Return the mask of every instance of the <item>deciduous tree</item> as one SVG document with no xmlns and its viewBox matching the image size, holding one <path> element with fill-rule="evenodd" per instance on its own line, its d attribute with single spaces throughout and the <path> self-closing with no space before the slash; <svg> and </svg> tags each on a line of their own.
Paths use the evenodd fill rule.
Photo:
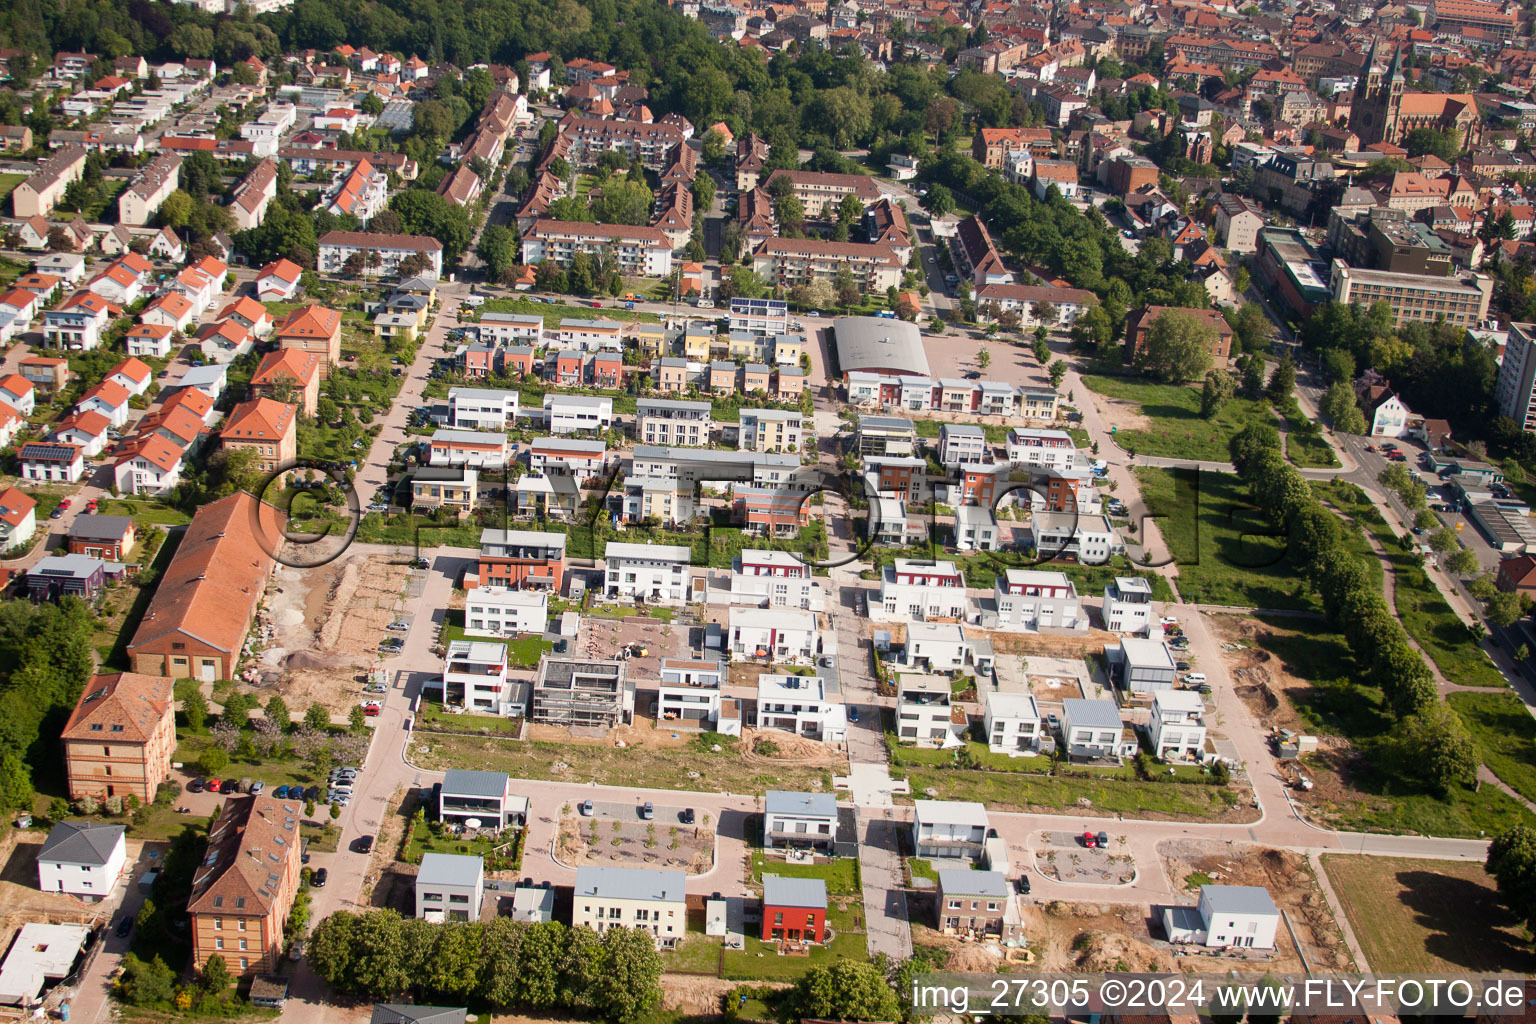
<svg viewBox="0 0 1536 1024">
<path fill-rule="evenodd" d="M 1211 365 L 1211 352 L 1217 336 L 1214 328 L 1190 313 L 1179 309 L 1169 309 L 1158 316 L 1147 328 L 1145 343 L 1137 353 L 1137 369 L 1168 381 L 1188 381 L 1201 378 Z"/>
</svg>

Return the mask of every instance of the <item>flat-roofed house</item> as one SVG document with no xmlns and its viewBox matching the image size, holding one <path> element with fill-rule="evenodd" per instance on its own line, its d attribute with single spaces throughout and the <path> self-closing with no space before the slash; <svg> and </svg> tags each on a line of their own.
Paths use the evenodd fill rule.
<svg viewBox="0 0 1536 1024">
<path fill-rule="evenodd" d="M 480 827 L 498 831 L 505 827 L 522 823 L 526 816 L 527 798 L 512 795 L 509 776 L 503 772 L 450 769 L 445 774 L 439 794 L 438 816 L 441 820 L 461 825 L 471 819 L 480 820 Z"/>
<path fill-rule="evenodd" d="M 914 804 L 913 839 L 916 856 L 924 858 L 966 858 L 974 860 L 981 858 L 989 824 L 986 809 L 981 803 L 957 801 L 917 800 Z"/>
<path fill-rule="evenodd" d="M 478 921 L 484 890 L 484 870 L 482 857 L 429 852 L 424 854 L 415 881 L 415 916 L 419 919 L 439 922 L 448 921 Z"/>
</svg>

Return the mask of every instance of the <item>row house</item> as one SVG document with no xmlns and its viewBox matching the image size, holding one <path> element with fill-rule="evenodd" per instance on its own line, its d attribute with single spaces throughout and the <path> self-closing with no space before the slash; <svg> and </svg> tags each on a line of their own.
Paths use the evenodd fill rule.
<svg viewBox="0 0 1536 1024">
<path fill-rule="evenodd" d="M 509 460 L 506 434 L 454 429 L 438 429 L 431 437 L 428 447 L 428 462 L 434 466 L 449 466 L 466 465 L 481 469 L 503 469 Z"/>
<path fill-rule="evenodd" d="M 442 275 L 442 245 L 437 239 L 424 235 L 380 234 L 337 230 L 328 232 L 319 239 L 318 271 L 328 274 L 341 274 L 347 260 L 356 253 L 364 258 L 363 276 L 387 276 L 401 273 L 400 266 L 405 260 L 417 258 L 426 264 L 415 272 L 436 281 Z M 377 263 L 371 258 L 375 253 L 378 257 Z"/>
<path fill-rule="evenodd" d="M 796 537 L 801 529 L 809 524 L 808 499 L 803 493 L 740 484 L 731 486 L 732 519 L 752 534 L 777 538 Z"/>
<path fill-rule="evenodd" d="M 737 434 L 739 449 L 746 451 L 766 453 L 771 452 L 796 452 L 802 449 L 804 442 L 801 413 L 797 412 L 769 409 L 741 409 L 738 414 L 739 418 Z"/>
<path fill-rule="evenodd" d="M 522 241 L 522 259 L 525 264 L 534 265 L 549 261 L 566 268 L 577 253 L 597 254 L 610 253 L 625 273 L 637 276 L 664 277 L 671 273 L 673 246 L 666 233 L 657 227 L 558 221 L 539 218 L 524 234 Z"/>
<path fill-rule="evenodd" d="M 959 221 L 951 247 L 958 270 L 967 277 L 975 288 L 980 289 L 992 284 L 1012 284 L 1015 280 L 1014 275 L 1007 269 L 985 225 L 976 214 Z"/>
<path fill-rule="evenodd" d="M 604 152 L 622 152 L 632 162 L 638 162 L 659 174 L 671 163 L 675 148 L 687 142 L 682 129 L 664 122 L 648 123 L 615 119 L 582 117 L 571 112 L 560 120 L 557 141 L 558 155 L 563 155 L 575 167 L 593 166 Z"/>
<path fill-rule="evenodd" d="M 569 318 L 562 319 L 558 327 L 557 340 L 563 346 L 584 351 L 603 350 L 618 352 L 623 350 L 623 324 L 616 321 Z"/>
<path fill-rule="evenodd" d="M 270 159 L 262 159 L 236 187 L 229 207 L 237 229 L 248 230 L 260 226 L 271 201 L 275 198 L 278 174 L 276 163 Z"/>
<path fill-rule="evenodd" d="M 797 455 L 638 445 L 632 451 L 628 471 L 630 475 L 684 481 L 690 485 L 726 485 L 738 482 L 766 486 L 785 487 L 794 484 L 801 468 L 801 461 Z"/>
<path fill-rule="evenodd" d="M 510 390 L 455 387 L 448 390 L 449 422 L 453 428 L 484 431 L 504 431 L 512 428 L 519 411 L 520 396 L 518 392 Z"/>
<path fill-rule="evenodd" d="M 542 347 L 544 343 L 543 318 L 535 315 L 491 312 L 480 315 L 478 327 L 478 337 L 481 342 L 501 346 L 513 345 L 520 346 Z"/>
<path fill-rule="evenodd" d="M 848 402 L 853 405 L 895 411 L 949 411 L 1001 416 L 1023 415 L 1044 418 L 1055 418 L 1055 391 L 1043 388 L 1019 388 L 996 381 L 968 381 L 956 378 L 937 380 L 925 376 L 909 375 L 892 376 L 863 371 L 852 371 L 847 374 Z M 1030 398 L 1030 409 L 1025 409 L 1025 398 Z"/>
<path fill-rule="evenodd" d="M 367 161 L 361 161 L 343 178 L 325 191 L 321 207 L 335 216 L 351 215 L 365 226 L 386 206 L 389 190 L 388 174 Z"/>
<path fill-rule="evenodd" d="M 28 442 L 21 447 L 17 455 L 23 480 L 39 483 L 76 483 L 82 478 L 84 467 L 84 454 L 80 446 L 61 442 Z"/>
<path fill-rule="evenodd" d="M 605 441 L 562 437 L 545 437 L 536 439 L 529 444 L 528 453 L 529 467 L 532 472 L 546 475 L 563 474 L 573 479 L 577 487 L 584 487 L 605 473 L 612 460 Z"/>
<path fill-rule="evenodd" d="M 1052 286 L 997 283 L 980 286 L 975 294 L 978 316 L 985 322 L 993 321 L 1000 313 L 1015 312 L 1019 315 L 1019 326 L 1029 331 L 1038 326 L 1057 331 L 1071 330 L 1080 315 L 1098 301 L 1094 293 L 1079 289 Z"/>
<path fill-rule="evenodd" d="M 164 200 L 179 186 L 181 158 L 173 153 L 167 153 L 157 157 L 138 171 L 118 199 L 118 220 L 121 224 L 140 226 L 150 224 Z"/>
<path fill-rule="evenodd" d="M 23 220 L 38 216 L 46 217 L 63 198 L 68 186 L 82 177 L 88 155 L 84 147 L 68 146 L 39 161 L 35 170 L 12 189 L 11 198 L 14 216 Z"/>
</svg>

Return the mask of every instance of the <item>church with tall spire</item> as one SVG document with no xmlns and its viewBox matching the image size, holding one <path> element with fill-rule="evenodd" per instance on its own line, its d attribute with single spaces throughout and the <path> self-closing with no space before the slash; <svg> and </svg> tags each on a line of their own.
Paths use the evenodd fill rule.
<svg viewBox="0 0 1536 1024">
<path fill-rule="evenodd" d="M 1390 63 L 1383 71 L 1379 60 L 1382 45 L 1379 37 L 1373 44 L 1363 72 L 1358 80 L 1349 125 L 1364 147 L 1380 142 L 1400 146 L 1408 134 L 1417 128 L 1431 128 L 1451 135 L 1462 149 L 1476 142 L 1479 119 L 1475 98 L 1468 94 L 1410 92 L 1406 88 L 1402 45 L 1395 47 Z"/>
</svg>

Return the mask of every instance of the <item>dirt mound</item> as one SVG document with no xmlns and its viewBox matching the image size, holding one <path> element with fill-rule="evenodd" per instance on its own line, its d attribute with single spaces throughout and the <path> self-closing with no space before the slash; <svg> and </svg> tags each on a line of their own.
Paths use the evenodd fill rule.
<svg viewBox="0 0 1536 1024">
<path fill-rule="evenodd" d="M 317 632 L 317 645 L 323 649 L 334 649 L 337 645 L 346 613 L 358 587 L 360 572 L 359 562 L 349 561 L 344 567 L 331 592 L 329 600 L 329 613 Z"/>
<path fill-rule="evenodd" d="M 1104 908 L 1092 903 L 1083 903 L 1057 900 L 1044 905 L 1043 910 L 1046 915 L 1055 918 L 1090 917 L 1104 912 Z"/>
<path fill-rule="evenodd" d="M 990 973 L 997 970 L 1000 959 L 997 951 L 972 945 L 954 949 L 949 954 L 944 967 L 945 971 L 960 972 Z"/>
<path fill-rule="evenodd" d="M 290 672 L 302 670 L 322 671 L 330 669 L 359 667 L 358 663 L 344 655 L 325 656 L 308 651 L 296 651 L 286 656 L 282 662 L 282 669 Z"/>
<path fill-rule="evenodd" d="M 846 759 L 842 754 L 824 743 L 777 730 L 743 730 L 742 757 L 748 764 L 768 765 L 792 763 L 796 764 L 835 765 L 845 763 Z"/>
<path fill-rule="evenodd" d="M 1173 970 L 1172 958 L 1141 941 L 1121 933 L 1094 930 L 1081 933 L 1073 942 L 1073 948 L 1078 953 L 1077 967 L 1089 972 L 1127 971 L 1136 972 L 1164 972 Z"/>
</svg>

